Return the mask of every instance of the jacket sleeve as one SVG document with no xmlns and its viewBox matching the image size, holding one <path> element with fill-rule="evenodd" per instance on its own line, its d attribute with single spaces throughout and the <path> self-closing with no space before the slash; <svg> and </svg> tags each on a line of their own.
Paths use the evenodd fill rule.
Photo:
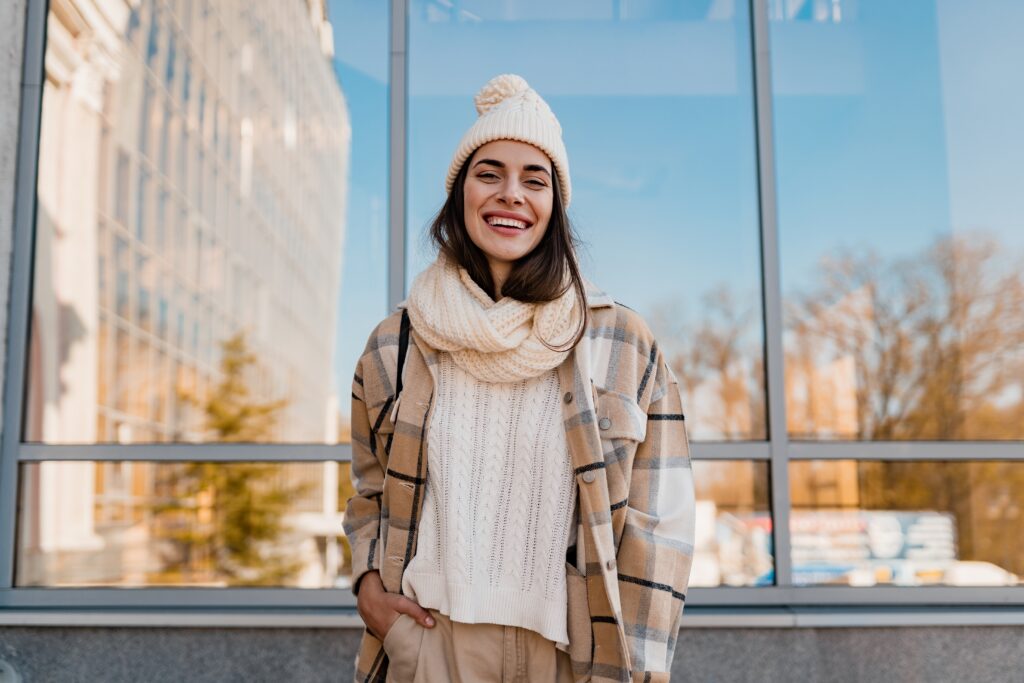
<svg viewBox="0 0 1024 683">
<path fill-rule="evenodd" d="M 344 520 L 344 529 L 351 548 L 352 560 L 352 592 L 357 595 L 360 581 L 367 572 L 380 569 L 380 556 L 382 549 L 378 547 L 382 497 L 385 474 L 385 464 L 377 457 L 375 439 L 371 429 L 365 398 L 363 375 L 364 366 L 362 360 L 357 366 L 352 386 L 351 437 L 352 456 L 350 473 L 355 493 L 347 502 Z"/>
<path fill-rule="evenodd" d="M 645 439 L 638 445 L 632 468 L 625 522 L 616 562 L 633 679 L 639 681 L 668 681 L 680 624 L 693 555 L 695 516 L 695 494 L 688 441 L 678 381 L 658 350 L 648 409 Z"/>
</svg>

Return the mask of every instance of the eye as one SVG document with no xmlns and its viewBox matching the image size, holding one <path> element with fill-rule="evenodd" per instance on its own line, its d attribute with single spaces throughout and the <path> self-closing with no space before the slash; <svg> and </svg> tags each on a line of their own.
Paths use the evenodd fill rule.
<svg viewBox="0 0 1024 683">
<path fill-rule="evenodd" d="M 476 176 L 481 179 L 498 179 L 498 175 L 490 171 L 486 171 L 481 173 Z"/>
<path fill-rule="evenodd" d="M 526 180 L 527 183 L 532 184 L 536 187 L 542 188 L 547 186 L 544 181 L 536 178 Z"/>
</svg>

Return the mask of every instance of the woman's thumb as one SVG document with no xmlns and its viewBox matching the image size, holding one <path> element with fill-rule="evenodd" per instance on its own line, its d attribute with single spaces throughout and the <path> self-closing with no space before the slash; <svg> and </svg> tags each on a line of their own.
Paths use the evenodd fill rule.
<svg viewBox="0 0 1024 683">
<path fill-rule="evenodd" d="M 414 618 L 420 625 L 428 628 L 434 626 L 434 620 L 428 611 L 412 600 L 403 596 L 397 606 L 397 611 L 405 613 Z"/>
</svg>

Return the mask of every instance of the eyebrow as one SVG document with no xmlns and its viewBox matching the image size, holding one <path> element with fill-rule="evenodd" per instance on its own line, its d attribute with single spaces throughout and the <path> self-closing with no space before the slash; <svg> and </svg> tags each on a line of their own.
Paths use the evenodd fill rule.
<svg viewBox="0 0 1024 683">
<path fill-rule="evenodd" d="M 500 161 L 492 159 L 481 159 L 474 164 L 474 168 L 482 163 L 500 168 L 505 168 L 506 164 Z M 545 173 L 550 177 L 550 172 L 546 167 L 536 164 L 529 164 L 524 167 L 524 170 L 529 171 L 537 171 Z"/>
</svg>

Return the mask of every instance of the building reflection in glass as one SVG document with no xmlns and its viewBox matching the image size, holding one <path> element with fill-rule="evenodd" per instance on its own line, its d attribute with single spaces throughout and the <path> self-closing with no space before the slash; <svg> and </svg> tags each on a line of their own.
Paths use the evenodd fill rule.
<svg viewBox="0 0 1024 683">
<path fill-rule="evenodd" d="M 692 462 L 697 499 L 695 549 L 690 585 L 698 587 L 731 586 L 770 586 L 774 580 L 774 566 L 767 462 L 714 460 L 698 461 Z"/>
<path fill-rule="evenodd" d="M 864 586 L 887 584 L 910 586 L 939 584 L 972 586 L 987 585 L 1017 585 L 1024 570 L 1024 505 L 1024 464 L 1017 462 L 943 462 L 931 461 L 895 462 L 837 460 L 791 462 L 789 471 L 792 498 L 791 531 L 793 577 L 796 585 L 829 584 Z"/>
<path fill-rule="evenodd" d="M 245 378 L 253 402 L 285 401 L 267 442 L 336 442 L 338 427 L 334 356 L 347 197 L 350 126 L 346 101 L 332 67 L 333 35 L 323 2 L 112 0 L 53 0 L 49 10 L 39 161 L 38 202 L 25 439 L 50 443 L 216 441 L 201 407 L 220 380 L 221 344 L 241 332 L 257 360 Z"/>
<path fill-rule="evenodd" d="M 41 462 L 22 466 L 23 513 L 20 518 L 16 581 L 17 586 L 283 586 L 309 588 L 348 587 L 351 556 L 342 528 L 345 502 L 352 493 L 347 463 L 220 463 L 198 462 L 166 463 L 121 461 L 117 462 Z"/>
</svg>

